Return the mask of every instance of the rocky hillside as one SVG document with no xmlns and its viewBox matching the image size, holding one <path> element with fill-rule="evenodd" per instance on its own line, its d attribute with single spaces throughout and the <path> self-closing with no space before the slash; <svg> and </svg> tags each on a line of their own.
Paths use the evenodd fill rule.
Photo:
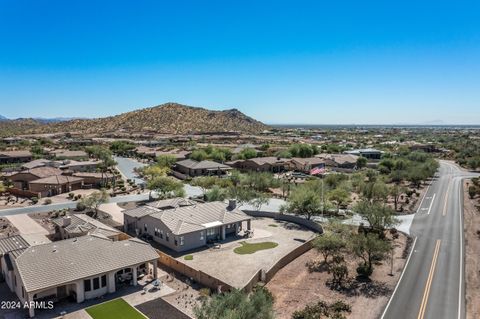
<svg viewBox="0 0 480 319">
<path fill-rule="evenodd" d="M 235 109 L 220 111 L 213 111 L 202 108 L 186 106 L 174 103 L 167 103 L 155 107 L 147 108 L 125 113 L 118 115 L 109 117 L 94 119 L 80 119 L 39 126 L 33 130 L 37 133 L 58 132 L 76 132 L 93 133 L 116 132 L 120 131 L 129 132 L 145 132 L 181 134 L 213 132 L 226 132 L 231 131 L 257 133 L 269 128 L 268 126 L 247 116 Z"/>
<path fill-rule="evenodd" d="M 19 135 L 34 129 L 40 128 L 43 124 L 33 119 L 19 119 L 11 120 L 5 119 L 0 121 L 0 137 L 4 137 L 14 135 Z"/>
</svg>

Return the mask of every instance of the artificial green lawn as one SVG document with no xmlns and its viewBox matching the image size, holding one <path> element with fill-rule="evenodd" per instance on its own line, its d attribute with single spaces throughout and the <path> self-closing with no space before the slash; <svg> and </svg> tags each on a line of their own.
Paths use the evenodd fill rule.
<svg viewBox="0 0 480 319">
<path fill-rule="evenodd" d="M 193 260 L 193 255 L 186 255 L 185 257 L 184 255 L 184 260 Z"/>
<path fill-rule="evenodd" d="M 252 243 L 248 243 L 244 241 L 239 243 L 243 246 L 241 246 L 234 249 L 234 252 L 238 254 L 252 254 L 258 251 L 263 250 L 275 248 L 279 244 L 272 242 L 268 242 Z"/>
<path fill-rule="evenodd" d="M 119 298 L 107 302 L 90 307 L 86 309 L 87 313 L 94 319 L 144 319 L 147 318 L 143 315 L 133 307 L 129 305 L 126 301 L 121 298 Z"/>
</svg>

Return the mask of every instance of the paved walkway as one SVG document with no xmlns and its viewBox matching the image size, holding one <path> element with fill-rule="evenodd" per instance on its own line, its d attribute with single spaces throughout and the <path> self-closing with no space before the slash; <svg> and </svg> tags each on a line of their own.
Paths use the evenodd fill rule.
<svg viewBox="0 0 480 319">
<path fill-rule="evenodd" d="M 146 166 L 146 164 L 142 163 L 130 158 L 120 157 L 114 157 L 114 159 L 117 163 L 117 168 L 123 176 L 127 179 L 129 179 L 134 180 L 137 185 L 145 183 L 144 179 L 139 178 L 137 174 L 134 171 L 135 168 L 140 168 Z"/>
</svg>

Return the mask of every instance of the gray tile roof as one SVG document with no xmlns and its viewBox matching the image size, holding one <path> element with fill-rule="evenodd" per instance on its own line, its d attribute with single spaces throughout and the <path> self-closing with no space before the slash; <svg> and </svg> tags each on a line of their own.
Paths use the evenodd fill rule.
<svg viewBox="0 0 480 319">
<path fill-rule="evenodd" d="M 132 217 L 139 218 L 158 212 L 154 207 L 148 206 L 142 206 L 132 209 L 125 210 L 123 211 L 124 215 Z"/>
<path fill-rule="evenodd" d="M 7 253 L 15 250 L 28 248 L 30 246 L 26 240 L 20 235 L 14 235 L 16 236 L 12 236 L 0 239 L 0 256 L 1 256 Z"/>
<path fill-rule="evenodd" d="M 175 197 L 177 198 L 165 199 L 147 203 L 147 205 L 153 207 L 162 209 L 167 208 L 174 208 L 178 207 L 195 205 L 198 203 L 197 202 L 187 199 L 180 197 Z"/>
<path fill-rule="evenodd" d="M 76 238 L 59 241 L 27 248 L 16 260 L 18 270 L 26 291 L 30 292 L 57 286 L 78 280 L 158 259 L 159 255 L 150 245 L 137 239 L 114 241 L 96 236 L 89 235 Z"/>
<path fill-rule="evenodd" d="M 174 235 L 179 235 L 218 226 L 248 220 L 252 218 L 247 215 L 238 209 L 228 210 L 228 204 L 221 202 L 209 202 L 192 206 L 178 207 L 180 208 L 165 210 L 158 210 L 155 214 L 151 214 L 151 217 L 161 220 L 171 231 Z"/>
<path fill-rule="evenodd" d="M 98 232 L 108 237 L 120 233 L 120 231 L 109 226 L 104 224 L 96 219 L 92 218 L 85 214 L 73 214 L 65 216 L 70 219 L 70 224 L 67 226 L 63 227 L 64 221 L 65 217 L 61 217 L 52 220 L 52 222 L 58 226 L 64 228 L 67 233 L 74 234 L 82 234 L 90 232 Z"/>
<path fill-rule="evenodd" d="M 194 160 L 188 159 L 180 161 L 175 164 L 181 166 L 191 169 L 231 169 L 231 167 L 227 165 L 207 160 L 201 161 L 199 162 Z"/>
</svg>

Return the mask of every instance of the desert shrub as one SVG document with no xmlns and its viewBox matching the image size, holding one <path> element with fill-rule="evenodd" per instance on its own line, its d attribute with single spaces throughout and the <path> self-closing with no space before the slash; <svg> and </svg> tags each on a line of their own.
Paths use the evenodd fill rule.
<svg viewBox="0 0 480 319">
<path fill-rule="evenodd" d="M 86 209 L 86 205 L 84 203 L 80 202 L 78 202 L 76 206 L 76 210 L 79 211 L 84 211 Z"/>
<path fill-rule="evenodd" d="M 45 200 L 44 203 L 46 205 L 50 205 L 52 202 L 53 201 L 49 198 Z"/>
</svg>

